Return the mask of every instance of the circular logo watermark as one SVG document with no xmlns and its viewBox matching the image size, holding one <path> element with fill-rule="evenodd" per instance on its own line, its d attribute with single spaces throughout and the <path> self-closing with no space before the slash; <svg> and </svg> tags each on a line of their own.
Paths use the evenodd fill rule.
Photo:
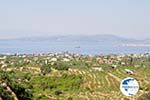
<svg viewBox="0 0 150 100">
<path fill-rule="evenodd" d="M 136 95 L 139 89 L 139 85 L 138 82 L 133 78 L 130 77 L 126 78 L 121 81 L 120 88 L 121 92 L 126 96 L 132 96 Z"/>
</svg>

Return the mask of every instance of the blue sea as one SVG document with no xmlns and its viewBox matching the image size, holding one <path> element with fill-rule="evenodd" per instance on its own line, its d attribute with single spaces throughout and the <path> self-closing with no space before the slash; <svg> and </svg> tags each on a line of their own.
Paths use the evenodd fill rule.
<svg viewBox="0 0 150 100">
<path fill-rule="evenodd" d="M 41 53 L 58 52 L 66 52 L 66 51 L 74 53 L 87 54 L 94 54 L 92 55 L 99 54 L 126 54 L 137 53 L 135 54 L 144 53 L 148 53 L 150 51 L 150 47 L 127 47 L 119 46 L 119 45 L 99 43 L 100 44 L 94 43 L 87 43 L 89 42 L 83 43 L 72 43 L 54 42 L 50 42 L 44 41 L 40 42 L 24 41 L 12 41 L 14 42 L 8 41 L 0 41 L 0 54 L 9 53 Z"/>
</svg>

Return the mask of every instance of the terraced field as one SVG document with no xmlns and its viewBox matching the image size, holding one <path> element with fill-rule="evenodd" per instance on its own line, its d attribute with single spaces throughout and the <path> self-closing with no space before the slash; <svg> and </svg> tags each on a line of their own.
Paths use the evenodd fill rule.
<svg viewBox="0 0 150 100">
<path fill-rule="evenodd" d="M 77 58 L 79 59 L 74 59 L 67 62 L 61 60 L 63 59 L 58 59 L 58 61 L 51 61 L 52 57 L 50 58 L 44 55 L 37 57 L 31 56 L 25 58 L 23 57 L 14 56 L 6 57 L 7 59 L 1 61 L 0 70 L 0 99 L 12 100 L 16 98 L 15 100 L 146 100 L 144 99 L 138 99 L 145 94 L 150 93 L 150 62 L 150 57 L 140 58 L 136 58 L 131 64 L 130 57 L 125 58 L 130 60 L 126 61 L 126 65 L 121 65 L 113 56 L 114 62 L 108 64 L 110 59 L 111 62 L 113 58 L 101 58 L 107 60 L 108 62 L 101 65 L 96 59 L 96 57 L 91 57 L 85 56 Z M 120 90 L 120 84 L 121 80 L 128 77 L 134 77 L 138 82 L 140 86 L 140 89 L 136 96 L 131 97 L 127 97 L 122 94 Z M 127 68 L 134 73 L 127 73 Z M 114 63 L 116 60 L 119 63 Z M 114 64 L 118 67 L 113 67 Z M 124 60 L 120 62 L 125 62 Z M 139 67 L 134 66 L 138 65 Z"/>
<path fill-rule="evenodd" d="M 140 87 L 145 86 L 148 88 L 149 85 L 150 87 L 150 79 L 148 78 L 150 75 L 150 73 L 144 73 L 144 75 L 145 76 L 141 77 L 142 72 L 143 74 L 144 68 L 143 71 L 140 68 L 139 70 L 135 69 L 136 70 L 135 74 L 131 75 L 127 74 L 124 69 L 125 68 L 118 68 L 108 71 L 95 71 L 91 69 L 75 69 L 75 71 L 70 71 L 69 73 L 71 74 L 80 75 L 84 77 L 84 80 L 82 86 L 83 87 L 86 89 L 85 91 L 79 93 L 78 96 L 79 97 L 74 96 L 75 100 L 109 100 L 121 100 L 128 99 L 135 100 L 145 92 L 148 92 L 144 90 L 140 90 L 136 96 L 132 97 L 125 97 L 120 91 L 120 83 L 122 79 L 128 77 L 132 77 L 137 79 L 140 85 Z M 89 91 L 86 91 L 87 89 Z"/>
</svg>

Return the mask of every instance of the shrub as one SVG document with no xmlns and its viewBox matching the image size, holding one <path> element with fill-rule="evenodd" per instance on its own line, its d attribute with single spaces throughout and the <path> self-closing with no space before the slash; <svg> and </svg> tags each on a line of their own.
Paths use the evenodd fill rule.
<svg viewBox="0 0 150 100">
<path fill-rule="evenodd" d="M 148 93 L 146 93 L 142 95 L 137 99 L 139 100 L 150 100 L 150 92 Z"/>
</svg>

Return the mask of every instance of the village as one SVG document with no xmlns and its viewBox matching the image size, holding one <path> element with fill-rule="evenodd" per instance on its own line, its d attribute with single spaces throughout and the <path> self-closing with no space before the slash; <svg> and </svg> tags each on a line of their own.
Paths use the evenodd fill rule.
<svg viewBox="0 0 150 100">
<path fill-rule="evenodd" d="M 38 54 L 16 54 L 12 55 L 10 54 L 4 55 L 0 55 L 0 60 L 1 70 L 9 71 L 13 70 L 13 68 L 9 66 L 13 65 L 12 66 L 17 63 L 30 63 L 35 62 L 37 64 L 49 64 L 49 62 L 52 66 L 55 62 L 63 62 L 70 63 L 71 66 L 70 67 L 68 66 L 70 69 L 68 70 L 71 70 L 73 62 L 74 61 L 80 61 L 84 62 L 87 66 L 91 64 L 91 66 L 90 66 L 93 70 L 102 71 L 101 65 L 107 64 L 109 66 L 113 69 L 114 69 L 121 65 L 122 66 L 128 66 L 132 64 L 134 62 L 133 59 L 147 58 L 150 59 L 150 55 L 149 53 L 141 54 L 135 54 L 117 55 L 114 54 L 110 55 L 98 55 L 94 56 L 90 55 L 83 55 L 76 53 L 60 52 L 56 52 L 58 53 Z M 135 73 L 133 71 L 129 69 L 125 69 L 126 73 L 131 74 Z M 141 66 L 137 64 L 138 65 L 134 64 L 134 67 L 141 67 Z M 20 67 L 21 70 L 24 66 L 14 66 L 16 67 Z M 34 70 L 33 66 L 31 66 L 31 70 L 33 67 L 33 71 Z M 37 68 L 37 72 L 38 71 L 40 72 L 40 68 L 39 70 Z M 142 67 L 147 67 L 144 65 L 142 65 Z M 14 69 L 18 70 L 17 68 Z M 17 60 L 19 61 L 16 61 Z M 41 61 L 43 62 L 40 62 Z"/>
</svg>

